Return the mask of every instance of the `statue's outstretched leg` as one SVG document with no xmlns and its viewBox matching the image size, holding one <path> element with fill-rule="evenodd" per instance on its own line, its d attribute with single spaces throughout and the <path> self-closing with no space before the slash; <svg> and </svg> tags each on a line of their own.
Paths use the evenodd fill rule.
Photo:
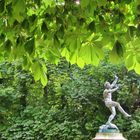
<svg viewBox="0 0 140 140">
<path fill-rule="evenodd" d="M 130 115 L 124 111 L 124 110 L 118 102 L 111 101 L 111 103 L 110 101 L 111 106 L 117 107 L 120 112 L 126 117 L 131 117 L 131 115 Z"/>
</svg>

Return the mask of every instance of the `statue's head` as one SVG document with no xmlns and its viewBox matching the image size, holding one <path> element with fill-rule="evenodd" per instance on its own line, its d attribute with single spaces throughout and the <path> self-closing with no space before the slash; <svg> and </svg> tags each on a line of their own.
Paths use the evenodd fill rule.
<svg viewBox="0 0 140 140">
<path fill-rule="evenodd" d="M 105 87 L 105 88 L 109 89 L 111 86 L 109 82 L 107 80 L 104 85 Z"/>
</svg>

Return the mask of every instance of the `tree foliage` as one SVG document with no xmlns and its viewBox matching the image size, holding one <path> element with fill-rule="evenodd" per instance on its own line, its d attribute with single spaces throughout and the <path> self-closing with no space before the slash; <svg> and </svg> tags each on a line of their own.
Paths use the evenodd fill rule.
<svg viewBox="0 0 140 140">
<path fill-rule="evenodd" d="M 139 53 L 140 49 L 139 45 L 140 29 L 140 2 L 137 0 L 81 0 L 80 4 L 76 4 L 75 0 L 36 0 L 32 1 L 28 0 L 0 0 L 0 59 L 2 62 L 5 58 L 10 61 L 12 60 L 19 59 L 23 61 L 22 67 L 27 70 L 30 70 L 33 74 L 36 81 L 41 80 L 42 84 L 46 86 L 47 80 L 46 73 L 47 71 L 43 64 L 47 61 L 57 64 L 59 61 L 61 56 L 63 56 L 72 64 L 77 63 L 79 67 L 84 67 L 85 64 L 92 64 L 97 66 L 104 57 L 104 53 L 107 49 L 110 54 L 110 61 L 114 63 L 118 63 L 123 60 L 129 71 L 133 69 L 140 74 L 140 57 Z"/>
</svg>

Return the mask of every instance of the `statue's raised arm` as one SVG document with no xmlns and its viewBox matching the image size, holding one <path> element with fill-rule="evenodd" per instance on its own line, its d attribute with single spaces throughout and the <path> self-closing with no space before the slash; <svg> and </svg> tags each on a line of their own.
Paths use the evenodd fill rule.
<svg viewBox="0 0 140 140">
<path fill-rule="evenodd" d="M 115 74 L 115 79 L 112 83 L 111 86 L 111 88 L 116 87 L 116 85 L 118 81 L 118 78 Z"/>
<path fill-rule="evenodd" d="M 107 91 L 111 93 L 112 93 L 118 90 L 119 87 L 117 86 L 114 87 L 116 88 L 112 88 Z"/>
</svg>

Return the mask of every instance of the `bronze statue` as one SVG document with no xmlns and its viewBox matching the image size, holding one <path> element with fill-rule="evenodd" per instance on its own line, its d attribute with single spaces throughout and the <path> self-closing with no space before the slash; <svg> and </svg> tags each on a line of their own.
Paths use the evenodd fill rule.
<svg viewBox="0 0 140 140">
<path fill-rule="evenodd" d="M 104 87 L 105 85 L 105 89 L 103 93 L 104 100 L 106 107 L 108 107 L 111 112 L 111 114 L 108 119 L 107 123 L 101 126 L 100 127 L 99 132 L 103 132 L 109 129 L 114 129 L 119 130 L 117 126 L 116 125 L 112 123 L 112 121 L 116 115 L 116 109 L 114 108 L 118 108 L 119 111 L 126 117 L 131 117 L 131 115 L 130 115 L 124 111 L 124 110 L 118 102 L 112 101 L 112 93 L 118 90 L 119 86 L 117 84 L 118 78 L 119 77 L 115 76 L 115 79 L 111 85 L 108 81 L 106 83 L 105 81 Z"/>
<path fill-rule="evenodd" d="M 118 108 L 119 111 L 126 117 L 131 117 L 131 115 L 130 115 L 124 111 L 124 110 L 118 102 L 112 101 L 112 93 L 116 91 L 117 89 L 118 91 L 118 87 L 119 88 L 117 84 L 118 78 L 119 77 L 115 76 L 115 79 L 111 85 L 109 82 L 105 82 L 104 87 L 105 85 L 105 89 L 103 93 L 104 100 L 105 104 L 110 110 L 112 114 L 110 115 L 108 119 L 107 124 L 110 124 L 114 118 L 116 114 L 115 106 L 117 108 Z"/>
</svg>

